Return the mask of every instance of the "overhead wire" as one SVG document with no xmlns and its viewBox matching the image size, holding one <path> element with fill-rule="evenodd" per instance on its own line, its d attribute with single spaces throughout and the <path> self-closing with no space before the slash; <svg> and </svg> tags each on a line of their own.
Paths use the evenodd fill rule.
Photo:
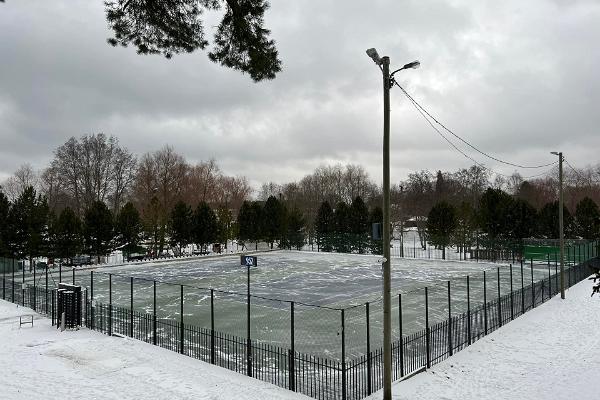
<svg viewBox="0 0 600 400">
<path fill-rule="evenodd" d="M 412 97 L 398 82 L 392 79 L 392 83 L 398 86 L 409 100 L 413 103 L 413 105 L 424 113 L 436 123 L 440 126 L 446 131 L 466 145 L 477 152 L 497 162 L 507 165 L 519 168 L 528 169 L 536 169 L 548 167 L 556 164 L 559 161 L 555 161 L 550 163 L 538 165 L 524 165 L 515 163 L 500 159 L 489 154 L 481 150 L 464 139 L 447 127 L 436 118 Z"/>
<path fill-rule="evenodd" d="M 494 174 L 510 178 L 512 176 L 498 172 L 486 166 L 469 155 L 459 148 L 438 129 L 433 123 L 430 118 L 437 122 L 438 121 L 434 118 L 412 98 L 401 85 L 394 81 L 392 82 L 399 87 L 419 113 L 434 130 L 452 147 L 462 155 L 471 161 L 476 165 Z M 529 179 L 543 176 L 552 172 L 552 168 L 542 173 L 523 177 L 523 179 Z M 555 162 L 544 166 L 550 166 L 556 164 Z M 516 164 L 508 164 L 513 166 Z M 440 126 L 444 126 L 441 123 Z"/>
</svg>

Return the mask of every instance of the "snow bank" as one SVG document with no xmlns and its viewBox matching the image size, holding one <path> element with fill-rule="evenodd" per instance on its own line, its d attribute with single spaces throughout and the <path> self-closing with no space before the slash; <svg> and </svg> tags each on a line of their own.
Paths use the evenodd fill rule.
<svg viewBox="0 0 600 400">
<path fill-rule="evenodd" d="M 40 316 L 31 310 L 0 300 L 0 399 L 70 399 L 75 398 L 98 399 L 169 399 L 265 399 L 308 399 L 308 397 L 214 366 L 136 340 L 105 336 L 85 329 L 61 332 L 51 326 L 49 319 Z M 19 328 L 19 315 L 34 315 L 34 325 Z"/>
<path fill-rule="evenodd" d="M 590 297 L 592 283 L 588 279 L 571 288 L 566 294 L 566 301 L 557 296 L 546 303 L 518 318 L 429 370 L 405 381 L 393 384 L 393 399 L 448 399 L 473 400 L 477 399 L 512 400 L 518 399 L 535 400 L 557 400 L 600 399 L 600 391 L 597 385 L 597 372 L 600 365 L 600 296 Z M 368 398 L 381 399 L 381 391 Z"/>
</svg>

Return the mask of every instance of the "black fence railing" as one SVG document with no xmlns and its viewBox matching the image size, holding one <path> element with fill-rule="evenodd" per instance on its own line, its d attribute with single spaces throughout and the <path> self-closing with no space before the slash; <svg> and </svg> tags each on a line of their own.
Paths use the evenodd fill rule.
<svg viewBox="0 0 600 400">
<path fill-rule="evenodd" d="M 115 275 L 86 272 L 62 274 L 67 278 L 86 288 L 83 298 L 84 325 L 105 334 L 128 336 L 319 399 L 361 399 L 383 387 L 382 302 L 378 300 L 344 308 L 319 307 L 300 303 L 253 296 L 246 305 L 246 295 Z M 399 379 L 424 367 L 429 368 L 546 301 L 560 292 L 559 264 L 549 258 L 545 262 L 521 260 L 516 264 L 397 294 L 393 303 L 392 375 L 394 379 Z M 56 312 L 54 285 L 46 267 L 45 273 L 17 276 L 11 273 L 2 273 L 2 298 L 49 315 Z M 565 284 L 567 288 L 588 277 L 594 268 L 598 268 L 598 242 L 590 242 L 580 251 L 586 261 L 577 259 L 567 262 L 565 270 Z"/>
</svg>

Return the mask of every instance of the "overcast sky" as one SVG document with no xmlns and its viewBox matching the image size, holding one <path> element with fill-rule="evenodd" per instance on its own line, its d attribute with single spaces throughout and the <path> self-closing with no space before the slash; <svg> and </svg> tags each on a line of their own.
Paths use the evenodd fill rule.
<svg viewBox="0 0 600 400">
<path fill-rule="evenodd" d="M 0 6 L 0 181 L 26 161 L 38 169 L 47 166 L 54 149 L 72 136 L 101 132 L 118 137 L 122 144 L 138 155 L 170 144 L 191 162 L 215 158 L 225 173 L 246 175 L 255 186 L 267 181 L 284 182 L 299 179 L 320 165 L 338 162 L 361 163 L 378 183 L 381 179 L 382 115 L 381 73 L 364 52 L 369 46 L 390 57 L 393 69 L 418 58 L 422 68 L 400 72 L 396 79 L 442 122 L 475 145 L 499 157 L 521 164 L 540 164 L 554 161 L 549 151 L 562 150 L 575 167 L 598 163 L 600 112 L 600 1 L 397 1 L 319 0 L 272 1 L 265 18 L 283 61 L 283 70 L 274 81 L 253 83 L 249 77 L 210 62 L 204 51 L 167 60 L 160 56 L 139 56 L 133 48 L 113 48 L 105 42 L 109 35 L 102 0 L 8 0 Z M 404 179 L 409 172 L 424 169 L 456 170 L 472 164 L 439 137 L 396 88 L 391 92 L 392 181 Z M 471 153 L 473 157 L 498 171 L 510 173 L 514 171 Z M 219 17 L 209 14 L 207 27 L 216 26 Z M 544 171 L 523 170 L 523 176 Z"/>
</svg>

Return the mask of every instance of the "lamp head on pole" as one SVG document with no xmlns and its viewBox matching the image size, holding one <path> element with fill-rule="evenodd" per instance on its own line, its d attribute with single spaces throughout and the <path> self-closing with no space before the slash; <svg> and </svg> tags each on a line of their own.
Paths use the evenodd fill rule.
<svg viewBox="0 0 600 400">
<path fill-rule="evenodd" d="M 381 59 L 376 49 L 375 48 L 371 48 L 367 50 L 366 49 L 366 53 L 377 65 L 381 65 L 382 60 Z"/>
<path fill-rule="evenodd" d="M 420 67 L 420 62 L 418 61 L 414 61 L 410 63 L 404 65 L 402 69 L 416 69 Z"/>
<path fill-rule="evenodd" d="M 558 155 L 560 154 L 557 152 L 553 152 L 555 151 L 551 152 L 551 154 L 559 156 Z"/>
</svg>

